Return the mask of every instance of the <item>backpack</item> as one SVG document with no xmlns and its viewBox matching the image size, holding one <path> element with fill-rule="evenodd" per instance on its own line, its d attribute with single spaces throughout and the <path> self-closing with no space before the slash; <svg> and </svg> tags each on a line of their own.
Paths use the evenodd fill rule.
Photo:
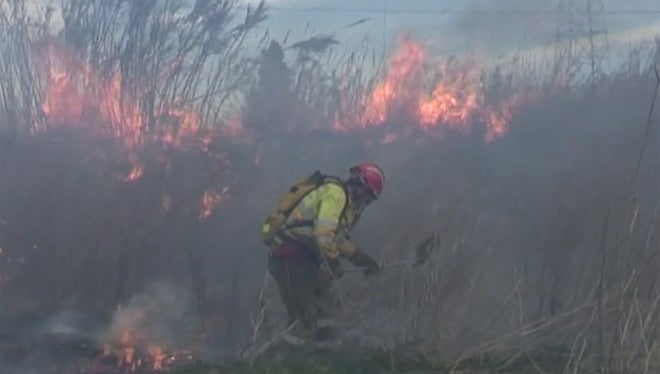
<svg viewBox="0 0 660 374">
<path fill-rule="evenodd" d="M 287 219 L 298 203 L 304 199 L 308 194 L 324 184 L 330 183 L 334 183 L 338 184 L 344 188 L 343 184 L 339 178 L 332 176 L 326 175 L 317 170 L 315 172 L 294 184 L 284 196 L 280 199 L 275 210 L 267 217 L 262 226 L 261 233 L 261 242 L 269 246 L 275 244 L 276 238 L 281 231 L 286 228 L 306 226 L 313 223 L 311 220 L 297 223 L 293 225 L 284 225 Z M 346 209 L 346 203 L 342 211 L 342 217 Z"/>
</svg>

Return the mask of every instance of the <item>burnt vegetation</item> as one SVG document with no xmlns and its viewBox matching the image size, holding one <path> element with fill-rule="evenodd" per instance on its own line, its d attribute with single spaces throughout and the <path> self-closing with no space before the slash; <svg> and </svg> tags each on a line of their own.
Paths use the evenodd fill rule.
<svg viewBox="0 0 660 374">
<path fill-rule="evenodd" d="M 25 0 L 0 3 L 0 360 L 12 368 L 49 367 L 67 357 L 115 355 L 121 361 L 138 351 L 154 360 L 154 352 L 186 352 L 207 360 L 236 355 L 247 344 L 261 345 L 280 329 L 282 314 L 275 288 L 265 275 L 265 249 L 258 242 L 258 226 L 288 184 L 316 168 L 337 174 L 356 160 L 378 161 L 388 173 L 387 192 L 364 216 L 355 234 L 355 241 L 386 264 L 424 256 L 422 265 L 388 267 L 378 279 L 363 279 L 358 272 L 348 272 L 340 282 L 345 313 L 341 317 L 347 338 L 385 354 L 423 357 L 424 366 L 448 369 L 481 366 L 500 371 L 648 373 L 660 371 L 660 318 L 659 155 L 656 100 L 660 44 L 632 48 L 621 65 L 602 75 L 582 79 L 580 55 L 549 61 L 514 57 L 493 68 L 479 68 L 475 79 L 462 69 L 474 62 L 452 57 L 438 69 L 406 58 L 376 61 L 366 42 L 360 50 L 346 52 L 332 35 L 311 35 L 307 40 L 275 40 L 260 27 L 269 12 L 264 4 L 245 8 L 230 0 L 196 1 L 188 8 L 173 0 L 128 2 L 64 0 L 61 8 L 28 9 Z M 427 121 L 408 105 L 430 95 L 419 108 L 426 109 L 474 80 L 484 90 L 456 101 L 476 108 L 465 117 L 453 107 Z M 36 347 L 47 352 L 54 345 L 26 343 L 54 337 L 66 354 L 35 353 Z M 397 66 L 407 86 L 393 88 L 405 94 L 392 94 L 383 80 L 398 80 Z M 386 100 L 385 111 L 373 112 L 380 99 Z"/>
</svg>

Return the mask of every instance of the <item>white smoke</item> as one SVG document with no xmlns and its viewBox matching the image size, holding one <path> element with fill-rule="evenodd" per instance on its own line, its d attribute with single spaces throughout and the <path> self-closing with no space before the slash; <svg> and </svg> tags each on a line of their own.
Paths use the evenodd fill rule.
<svg viewBox="0 0 660 374">
<path fill-rule="evenodd" d="M 107 330 L 100 334 L 100 344 L 106 344 L 123 345 L 130 344 L 138 346 L 155 345 L 163 347 L 172 347 L 176 345 L 180 333 L 185 326 L 186 317 L 190 311 L 191 297 L 187 291 L 174 285 L 163 283 L 159 283 L 151 286 L 143 292 L 136 295 L 125 305 L 117 309 Z"/>
</svg>

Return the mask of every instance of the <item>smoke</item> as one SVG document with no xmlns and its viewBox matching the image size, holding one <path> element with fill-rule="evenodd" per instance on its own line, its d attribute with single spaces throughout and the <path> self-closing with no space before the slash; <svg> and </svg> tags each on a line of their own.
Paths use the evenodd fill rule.
<svg viewBox="0 0 660 374">
<path fill-rule="evenodd" d="M 126 305 L 117 309 L 114 314 L 108 328 L 97 336 L 99 343 L 114 346 L 123 347 L 128 346 L 146 348 L 150 346 L 158 346 L 162 348 L 171 348 L 180 343 L 181 333 L 186 326 L 187 316 L 191 313 L 192 297 L 186 290 L 168 283 L 156 283 L 141 293 L 134 295 Z"/>
<path fill-rule="evenodd" d="M 195 347 L 191 325 L 197 321 L 190 292 L 176 283 L 150 282 L 154 279 L 195 279 L 195 301 L 207 318 L 226 317 L 225 327 L 244 332 L 254 311 L 247 306 L 263 273 L 265 253 L 256 244 L 257 225 L 285 186 L 314 168 L 342 170 L 359 159 L 376 160 L 388 173 L 388 191 L 360 223 L 356 243 L 385 260 L 404 258 L 409 245 L 432 232 L 441 232 L 449 256 L 418 271 L 420 283 L 396 274 L 382 277 L 392 286 L 379 288 L 375 282 L 361 282 L 353 295 L 349 319 L 369 315 L 372 329 L 397 320 L 404 332 L 433 325 L 435 331 L 456 331 L 456 336 L 427 336 L 429 345 L 443 339 L 454 344 L 457 337 L 474 346 L 480 342 L 472 336 L 460 334 L 460 329 L 476 323 L 498 323 L 515 331 L 514 322 L 484 317 L 482 312 L 495 310 L 518 282 L 518 271 L 524 268 L 527 287 L 521 297 L 529 305 L 541 305 L 537 310 L 527 307 L 519 319 L 528 321 L 568 309 L 592 288 L 594 269 L 572 259 L 589 260 L 597 242 L 603 207 L 618 195 L 638 133 L 631 124 L 644 123 L 648 100 L 634 79 L 630 85 L 602 86 L 607 95 L 574 99 L 561 94 L 535 103 L 517 115 L 510 134 L 500 141 L 485 145 L 477 138 L 448 137 L 441 143 L 412 138 L 386 146 L 372 146 L 372 133 L 300 135 L 283 131 L 290 122 L 305 124 L 312 121 L 296 111 L 298 97 L 282 90 L 294 82 L 275 45 L 263 60 L 257 93 L 247 99 L 256 131 L 263 135 L 252 145 L 236 150 L 227 179 L 234 180 L 231 197 L 209 220 L 199 223 L 196 209 L 176 209 L 177 195 L 202 189 L 197 175 L 215 175 L 210 166 L 194 157 L 175 159 L 162 174 L 146 172 L 140 182 L 115 191 L 75 162 L 92 151 L 72 147 L 61 153 L 50 139 L 31 156 L 60 162 L 18 162 L 12 183 L 12 189 L 3 190 L 3 207 L 11 207 L 6 219 L 27 234 L 12 247 L 25 250 L 29 260 L 22 283 L 36 286 L 15 289 L 35 304 L 28 308 L 47 315 L 63 298 L 78 298 L 87 310 L 102 310 L 108 323 L 95 324 L 70 308 L 49 318 L 30 339 L 19 340 L 28 366 L 36 355 L 35 335 L 57 337 L 58 344 L 43 345 L 52 362 L 66 346 L 79 353 L 84 342 L 87 357 L 97 357 L 101 347 L 112 356 L 140 357 L 151 349 L 175 350 Z M 486 40 L 512 41 L 520 24 L 538 27 L 532 20 L 517 14 L 487 17 L 466 11 L 456 24 L 481 43 Z M 411 297 L 412 314 L 426 319 L 406 325 L 407 311 L 390 307 L 400 302 L 398 289 Z M 490 9 L 527 9 L 539 3 L 490 1 Z M 174 208 L 161 209 L 162 192 L 173 197 Z M 411 124 L 395 119 L 386 124 L 395 132 Z M 549 287 L 543 275 L 555 272 L 557 281 Z M 309 80 L 309 87 L 322 87 L 325 80 Z M 471 276 L 487 268 L 480 284 Z M 485 8 L 473 0 L 466 9 Z M 556 288 L 570 290 L 571 294 L 553 294 Z M 115 310 L 110 309 L 118 300 L 128 300 Z M 650 177 L 649 190 L 658 184 Z M 254 153 L 263 161 L 252 163 Z"/>
<path fill-rule="evenodd" d="M 92 338 L 94 334 L 93 329 L 94 329 L 93 325 L 87 316 L 79 312 L 71 310 L 63 310 L 48 318 L 42 325 L 37 328 L 37 333 L 44 335 L 55 335 L 82 338 Z"/>
<path fill-rule="evenodd" d="M 532 48 L 552 44 L 556 39 L 558 30 L 569 27 L 569 23 L 573 22 L 573 29 L 583 28 L 582 32 L 586 32 L 589 19 L 587 15 L 588 0 L 572 1 L 565 1 L 565 4 L 570 4 L 572 10 L 565 9 L 560 12 L 560 1 L 520 0 L 469 0 L 456 4 L 464 10 L 451 20 L 448 28 L 452 35 L 469 50 L 476 48 L 489 52 L 511 51 L 526 48 Z M 639 39 L 639 30 L 650 35 L 658 32 L 657 15 L 652 12 L 644 12 L 656 8 L 656 2 L 644 0 L 617 1 L 613 0 L 591 1 L 592 16 L 591 21 L 595 32 L 608 31 L 613 39 L 622 39 L 628 42 L 633 39 Z M 576 38 L 581 31 L 575 31 Z M 569 12 L 574 19 L 569 20 Z"/>
<path fill-rule="evenodd" d="M 459 13 L 450 23 L 450 29 L 455 36 L 468 45 L 470 50 L 476 48 L 491 51 L 514 50 L 522 46 L 535 46 L 554 41 L 557 17 L 545 12 L 556 9 L 556 1 L 551 2 L 536 0 L 468 0 L 464 4 L 463 12 Z"/>
<path fill-rule="evenodd" d="M 90 357 L 96 355 L 98 351 L 93 342 L 98 331 L 99 324 L 84 314 L 73 310 L 63 310 L 45 319 L 42 323 L 32 324 L 25 322 L 21 323 L 14 321 L 10 322 L 6 319 L 0 320 L 0 373 L 24 374 L 57 372 L 58 365 L 67 365 L 69 361 L 75 361 L 83 357 Z"/>
<path fill-rule="evenodd" d="M 116 362 L 132 364 L 149 358 L 153 360 L 155 352 L 165 357 L 164 352 L 178 352 L 193 345 L 186 334 L 193 314 L 190 307 L 192 299 L 189 292 L 178 286 L 164 282 L 157 282 L 132 297 L 124 306 L 117 308 L 107 323 L 100 323 L 96 318 L 74 310 L 62 310 L 31 328 L 18 327 L 14 330 L 9 330 L 9 324 L 4 322 L 0 331 L 0 374 L 67 372 L 70 368 L 101 367 L 99 363 L 110 358 L 110 367 L 118 368 Z"/>
</svg>

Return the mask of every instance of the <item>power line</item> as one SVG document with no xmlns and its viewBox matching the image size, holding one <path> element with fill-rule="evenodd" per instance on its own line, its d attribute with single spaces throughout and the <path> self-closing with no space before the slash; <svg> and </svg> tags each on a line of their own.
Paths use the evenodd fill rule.
<svg viewBox="0 0 660 374">
<path fill-rule="evenodd" d="M 556 9 L 522 10 L 490 10 L 468 9 L 448 9 L 426 8 L 395 8 L 387 7 L 387 14 L 421 14 L 444 15 L 460 14 L 473 15 L 482 15 L 486 16 L 499 15 L 561 15 L 560 11 Z M 272 5 L 266 2 L 267 10 L 282 12 L 309 12 L 332 13 L 374 13 L 383 14 L 383 8 L 373 7 L 350 8 L 330 7 L 315 6 L 313 7 L 292 7 Z M 614 9 L 608 10 L 606 9 L 598 12 L 602 15 L 615 16 L 640 15 L 653 15 L 660 14 L 660 9 Z M 52 5 L 54 0 L 33 0 L 32 3 L 42 5 Z M 249 7 L 254 9 L 255 5 L 238 5 L 233 8 L 242 9 L 246 9 Z M 588 10 L 576 12 L 576 14 L 587 15 Z"/>
<path fill-rule="evenodd" d="M 385 57 L 387 41 L 387 24 L 388 6 L 388 2 L 389 1 L 385 0 L 383 2 L 383 14 L 382 31 L 383 57 Z"/>
<path fill-rule="evenodd" d="M 429 8 L 425 9 L 419 8 L 388 8 L 388 14 L 422 14 L 445 15 L 461 14 L 490 16 L 495 15 L 560 15 L 559 11 L 550 9 L 548 10 L 482 10 L 470 9 L 466 10 L 456 9 L 437 9 Z M 383 13 L 383 8 L 344 8 L 322 7 L 285 7 L 268 5 L 266 9 L 281 12 L 308 12 L 331 13 Z M 603 15 L 615 16 L 648 15 L 660 14 L 660 9 L 631 9 L 629 10 L 622 9 L 618 10 L 604 10 L 599 13 Z M 588 11 L 581 11 L 576 14 L 587 15 Z M 238 8 L 246 8 L 246 6 L 241 6 Z"/>
<path fill-rule="evenodd" d="M 603 64 L 607 59 L 609 46 L 606 26 L 602 19 L 605 8 L 602 0 L 560 0 L 557 9 L 561 15 L 558 20 L 556 32 L 557 42 L 557 67 L 567 76 L 573 75 L 583 67 L 588 67 L 590 71 L 590 80 L 594 81 L 602 76 Z"/>
<path fill-rule="evenodd" d="M 442 15 L 452 15 L 457 14 L 490 16 L 497 15 L 551 15 L 556 16 L 562 13 L 556 9 L 538 10 L 490 10 L 468 9 L 448 9 L 426 8 L 394 8 L 387 7 L 387 14 L 419 14 Z M 383 8 L 373 7 L 350 8 L 330 7 L 315 6 L 313 7 L 291 7 L 272 5 L 266 2 L 267 10 L 282 12 L 308 12 L 331 13 L 374 13 L 383 14 Z M 601 15 L 616 16 L 649 15 L 660 15 L 660 9 L 615 9 L 611 10 L 603 10 L 599 12 Z M 52 5 L 53 0 L 33 0 L 33 4 L 48 5 Z M 254 5 L 238 5 L 233 8 L 241 9 L 254 8 Z M 584 10 L 575 14 L 587 15 L 588 11 Z"/>
</svg>

